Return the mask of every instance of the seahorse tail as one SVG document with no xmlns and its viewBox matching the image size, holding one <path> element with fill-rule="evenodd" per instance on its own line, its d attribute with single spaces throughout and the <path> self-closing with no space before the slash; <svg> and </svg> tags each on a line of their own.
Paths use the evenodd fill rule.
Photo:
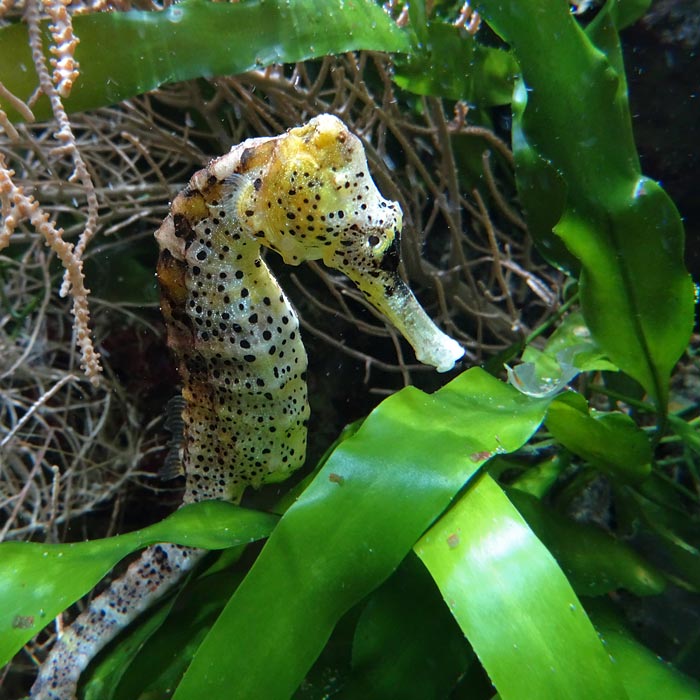
<svg viewBox="0 0 700 700">
<path fill-rule="evenodd" d="M 138 559 L 130 565 L 124 575 L 114 581 L 108 589 L 93 600 L 86 611 L 82 612 L 56 643 L 40 670 L 30 693 L 31 700 L 75 700 L 78 681 L 81 674 L 95 656 L 129 624 L 174 586 L 183 575 L 188 571 L 205 555 L 207 551 L 171 544 L 159 544 L 147 548 Z"/>
</svg>

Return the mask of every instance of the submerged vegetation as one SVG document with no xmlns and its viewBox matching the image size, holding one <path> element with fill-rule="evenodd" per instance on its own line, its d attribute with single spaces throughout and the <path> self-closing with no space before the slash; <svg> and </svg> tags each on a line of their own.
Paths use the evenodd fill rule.
<svg viewBox="0 0 700 700">
<path fill-rule="evenodd" d="M 166 7 L 81 8 L 71 19 L 62 3 L 25 0 L 24 17 L 7 2 L 0 34 L 0 164 L 2 315 L 0 514 L 0 578 L 0 658 L 11 697 L 22 693 L 55 633 L 51 620 L 90 591 L 118 560 L 149 543 L 168 541 L 217 550 L 181 591 L 135 624 L 93 664 L 82 690 L 84 698 L 201 697 L 273 698 L 535 698 L 689 699 L 698 695 L 700 561 L 697 364 L 692 346 L 693 287 L 683 265 L 683 229 L 679 214 L 662 188 L 641 173 L 632 131 L 619 31 L 646 11 L 644 0 L 609 1 L 581 21 L 559 0 L 419 3 L 265 1 L 228 4 L 191 0 Z M 153 281 L 155 228 L 193 170 L 248 136 L 276 134 L 321 112 L 337 113 L 363 139 L 375 180 L 385 196 L 399 201 L 405 214 L 402 269 L 435 318 L 467 349 L 468 368 L 435 392 L 437 378 L 419 369 L 392 329 L 382 326 L 344 281 L 314 265 L 281 274 L 299 311 L 311 352 L 314 458 L 302 482 L 251 494 L 243 509 L 222 503 L 197 503 L 153 525 L 139 517 L 121 525 L 128 485 L 176 488 L 153 477 L 167 450 L 161 415 L 177 379 L 166 360 Z M 361 416 L 386 393 L 391 395 L 321 455 L 349 417 Z M 42 34 L 56 60 L 55 77 L 37 47 Z M 73 324 L 57 289 L 73 296 Z M 94 523 L 98 503 L 106 516 Z"/>
</svg>

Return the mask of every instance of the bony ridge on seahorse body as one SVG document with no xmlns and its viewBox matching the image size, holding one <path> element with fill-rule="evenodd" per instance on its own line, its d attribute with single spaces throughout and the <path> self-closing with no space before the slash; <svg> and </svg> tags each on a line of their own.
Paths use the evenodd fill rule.
<svg viewBox="0 0 700 700">
<path fill-rule="evenodd" d="M 305 378 L 307 360 L 294 310 L 261 257 L 261 245 L 277 251 L 288 265 L 316 259 L 348 275 L 370 302 L 406 337 L 420 361 L 447 372 L 463 354 L 463 349 L 434 325 L 398 274 L 398 243 L 403 217 L 398 203 L 383 199 L 370 176 L 362 143 L 335 116 L 321 115 L 279 137 L 248 139 L 198 172 L 172 203 L 171 211 L 155 235 L 161 248 L 158 275 L 169 346 L 175 355 L 183 386 L 183 441 L 180 461 L 186 480 L 184 504 L 213 498 L 238 502 L 247 487 L 282 480 L 304 463 L 306 444 L 306 425 L 309 413 Z M 30 697 L 41 700 L 73 700 L 80 673 L 99 650 L 198 561 L 202 551 L 163 543 L 149 548 L 66 631 L 42 666 Z"/>
</svg>

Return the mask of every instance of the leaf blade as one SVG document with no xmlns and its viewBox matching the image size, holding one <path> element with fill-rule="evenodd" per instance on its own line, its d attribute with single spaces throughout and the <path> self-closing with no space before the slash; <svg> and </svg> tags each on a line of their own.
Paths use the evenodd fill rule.
<svg viewBox="0 0 700 700">
<path fill-rule="evenodd" d="M 593 697 L 624 699 L 626 695 L 609 659 L 573 590 L 551 555 L 530 530 L 497 484 L 487 475 L 482 475 L 449 512 L 438 521 L 416 546 L 415 550 L 437 583 L 445 599 L 503 700 L 529 700 L 533 698 L 556 698 L 560 700 L 588 700 Z"/>
<path fill-rule="evenodd" d="M 119 102 L 167 83 L 201 77 L 236 74 L 276 63 L 293 62 L 354 50 L 409 51 L 409 38 L 378 5 L 370 0 L 327 0 L 323 3 L 306 0 L 255 0 L 244 3 L 216 3 L 205 0 L 184 0 L 161 11 L 131 11 L 74 16 L 73 23 L 75 33 L 81 39 L 74 56 L 82 69 L 70 97 L 64 103 L 68 112 L 87 110 Z M 35 88 L 26 26 L 19 23 L 0 29 L 0 82 L 21 99 L 26 100 Z M 51 117 L 48 100 L 43 96 L 33 110 L 38 121 Z M 10 108 L 5 110 L 12 121 L 20 121 L 20 115 Z"/>
<path fill-rule="evenodd" d="M 658 185 L 642 176 L 633 138 L 619 43 L 609 4 L 599 14 L 590 36 L 581 30 L 564 4 L 553 0 L 538 0 L 526 6 L 516 1 L 482 0 L 478 8 L 503 39 L 510 43 L 521 66 L 523 76 L 514 96 L 516 176 L 529 212 L 534 212 L 534 232 L 551 258 L 570 269 L 579 263 L 582 310 L 592 334 L 612 361 L 646 388 L 662 414 L 667 409 L 669 373 L 688 342 L 693 322 L 693 287 L 683 263 L 683 226 L 673 203 Z M 563 253 L 557 239 L 565 244 L 567 252 Z"/>
</svg>

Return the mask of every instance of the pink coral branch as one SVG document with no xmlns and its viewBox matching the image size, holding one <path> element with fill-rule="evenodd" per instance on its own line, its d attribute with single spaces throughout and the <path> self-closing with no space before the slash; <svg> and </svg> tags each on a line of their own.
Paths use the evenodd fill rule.
<svg viewBox="0 0 700 700">
<path fill-rule="evenodd" d="M 22 220 L 28 220 L 34 228 L 44 239 L 60 260 L 70 281 L 73 304 L 74 328 L 77 343 L 81 352 L 81 366 L 92 383 L 97 385 L 101 370 L 99 355 L 94 348 L 91 338 L 89 328 L 88 290 L 85 286 L 81 260 L 77 257 L 73 245 L 63 239 L 63 230 L 55 227 L 33 196 L 27 194 L 13 182 L 14 171 L 8 168 L 3 156 L 0 153 L 0 202 L 3 219 L 0 231 L 0 250 L 9 245 L 11 235 Z"/>
<path fill-rule="evenodd" d="M 44 6 L 51 20 L 49 27 L 52 40 L 50 51 L 54 56 L 51 60 L 51 64 L 54 68 L 53 79 L 57 91 L 61 98 L 67 98 L 70 94 L 72 88 L 79 75 L 79 63 L 74 59 L 75 50 L 79 41 L 73 31 L 72 18 L 67 9 L 70 0 L 45 0 Z"/>
</svg>

